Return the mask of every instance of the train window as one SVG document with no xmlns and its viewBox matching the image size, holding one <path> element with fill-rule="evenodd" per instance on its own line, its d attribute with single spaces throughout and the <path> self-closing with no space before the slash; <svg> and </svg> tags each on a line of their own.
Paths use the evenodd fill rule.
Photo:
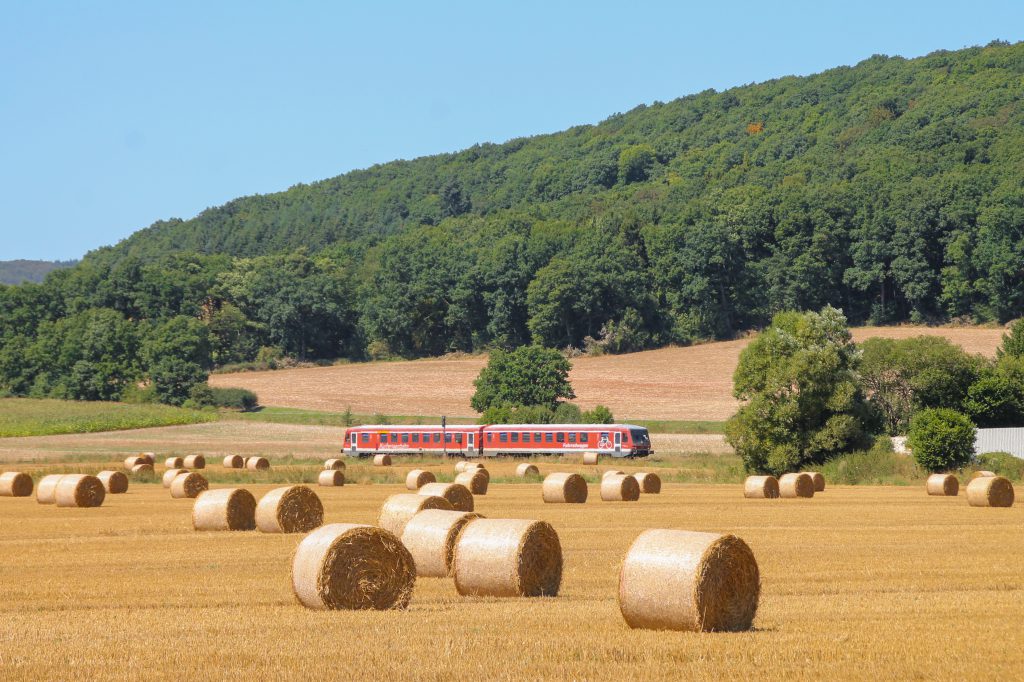
<svg viewBox="0 0 1024 682">
<path fill-rule="evenodd" d="M 445 442 L 448 443 L 452 443 L 453 439 L 453 434 L 449 433 L 445 433 Z"/>
<path fill-rule="evenodd" d="M 588 434 L 584 432 L 579 433 L 579 438 L 580 442 L 584 443 L 588 442 Z"/>
<path fill-rule="evenodd" d="M 545 442 L 549 443 L 553 443 L 554 434 L 550 432 L 549 432 L 545 434 Z"/>
<path fill-rule="evenodd" d="M 462 442 L 462 435 L 461 433 L 457 433 L 456 435 L 455 433 L 455 442 L 459 444 L 463 443 Z"/>
<path fill-rule="evenodd" d="M 499 434 L 499 438 L 501 442 L 508 442 L 508 433 L 506 432 L 502 432 Z"/>
<path fill-rule="evenodd" d="M 568 442 L 571 443 L 575 443 L 576 441 L 576 433 L 574 432 L 569 432 L 568 435 Z"/>
<path fill-rule="evenodd" d="M 609 438 L 609 432 L 601 432 L 600 435 L 600 440 L 608 440 Z"/>
<path fill-rule="evenodd" d="M 409 441 L 409 435 L 408 433 L 405 433 L 401 434 L 401 439 L 402 443 L 408 443 Z"/>
<path fill-rule="evenodd" d="M 530 442 L 530 434 L 528 433 L 523 433 L 522 435 L 522 439 L 523 443 L 527 443 Z"/>
<path fill-rule="evenodd" d="M 512 432 L 511 435 L 511 442 L 515 443 L 519 442 L 519 434 L 516 432 Z"/>
<path fill-rule="evenodd" d="M 486 440 L 488 443 L 492 442 L 493 438 L 493 434 L 489 433 L 487 433 L 486 436 Z"/>
<path fill-rule="evenodd" d="M 441 434 L 439 433 L 434 433 L 433 435 L 433 439 L 434 443 L 440 443 L 441 441 Z"/>
<path fill-rule="evenodd" d="M 541 443 L 542 441 L 542 433 L 538 432 L 534 432 L 534 442 L 537 443 Z"/>
<path fill-rule="evenodd" d="M 369 443 L 370 439 L 370 434 L 366 433 L 362 433 L 360 438 L 361 442 L 365 443 Z"/>
<path fill-rule="evenodd" d="M 565 441 L 565 434 L 562 432 L 560 432 L 556 434 L 556 438 L 558 443 L 564 443 Z"/>
</svg>

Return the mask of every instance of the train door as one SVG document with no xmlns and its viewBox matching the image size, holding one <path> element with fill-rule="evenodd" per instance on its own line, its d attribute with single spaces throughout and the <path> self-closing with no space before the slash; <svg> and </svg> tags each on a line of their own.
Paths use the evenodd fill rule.
<svg viewBox="0 0 1024 682">
<path fill-rule="evenodd" d="M 353 430 L 350 434 L 350 449 L 352 454 L 357 454 L 358 448 L 358 440 L 359 434 Z"/>
<path fill-rule="evenodd" d="M 616 431 L 614 434 L 614 448 L 615 456 L 621 455 L 622 447 L 622 435 L 620 431 Z"/>
<path fill-rule="evenodd" d="M 471 432 L 467 434 L 467 456 L 475 456 L 474 448 L 475 440 L 475 433 Z"/>
</svg>

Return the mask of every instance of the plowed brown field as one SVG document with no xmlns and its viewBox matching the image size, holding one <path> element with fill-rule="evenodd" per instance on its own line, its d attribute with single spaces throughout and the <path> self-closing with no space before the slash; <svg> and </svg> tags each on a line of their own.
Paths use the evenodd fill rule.
<svg viewBox="0 0 1024 682">
<path fill-rule="evenodd" d="M 209 382 L 215 386 L 238 386 L 255 391 L 264 405 L 342 412 L 348 407 L 360 414 L 437 415 L 467 416 L 474 414 L 468 402 L 474 390 L 473 382 L 486 362 L 485 355 L 447 359 L 431 359 L 401 362 L 379 362 L 261 372 L 212 375 Z M 732 376 L 741 350 L 749 343 L 748 339 L 612 356 L 575 358 L 571 378 L 578 397 L 576 402 L 586 410 L 599 403 L 608 406 L 619 419 L 725 420 L 737 409 L 732 394 Z M 945 336 L 970 352 L 993 356 L 1004 330 L 985 328 L 868 327 L 852 330 L 857 341 L 874 336 L 902 338 L 924 334 Z"/>
</svg>

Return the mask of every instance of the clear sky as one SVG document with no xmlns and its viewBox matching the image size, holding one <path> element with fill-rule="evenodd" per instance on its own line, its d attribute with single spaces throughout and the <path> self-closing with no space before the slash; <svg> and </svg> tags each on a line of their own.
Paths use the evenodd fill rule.
<svg viewBox="0 0 1024 682">
<path fill-rule="evenodd" d="M 807 74 L 881 54 L 912 56 L 999 40 L 1024 40 L 1024 1 L 748 2 L 485 2 L 166 2 L 0 2 L 0 258 L 68 259 L 119 240 L 160 218 L 187 217 L 241 195 L 272 192 L 397 158 L 409 158 L 594 122 L 641 104 L 793 74 Z"/>
</svg>

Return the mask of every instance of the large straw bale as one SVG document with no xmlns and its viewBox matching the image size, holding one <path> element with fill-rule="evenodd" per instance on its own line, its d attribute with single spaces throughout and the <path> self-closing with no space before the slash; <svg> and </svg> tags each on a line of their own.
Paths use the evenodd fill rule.
<svg viewBox="0 0 1024 682">
<path fill-rule="evenodd" d="M 152 464 L 144 463 L 134 465 L 131 470 L 132 474 L 138 477 L 145 478 L 152 477 L 154 474 L 154 469 Z"/>
<path fill-rule="evenodd" d="M 436 477 L 432 472 L 419 469 L 414 469 L 409 472 L 406 478 L 406 486 L 408 490 L 415 491 L 426 484 L 436 482 Z"/>
<path fill-rule="evenodd" d="M 814 493 L 814 483 L 811 477 L 805 473 L 788 473 L 779 478 L 780 496 L 783 498 L 813 497 Z"/>
<path fill-rule="evenodd" d="M 545 521 L 514 519 L 477 519 L 467 525 L 457 539 L 453 567 L 456 588 L 459 594 L 498 597 L 527 596 L 557 596 L 560 587 L 563 562 L 562 550 L 557 532 Z"/>
<path fill-rule="evenodd" d="M 580 474 L 559 472 L 550 474 L 544 479 L 542 486 L 542 498 L 545 503 L 585 503 L 588 496 L 588 486 L 586 481 Z"/>
<path fill-rule="evenodd" d="M 346 468 L 346 463 L 344 459 L 338 458 L 331 458 L 324 461 L 324 470 L 339 470 L 344 471 Z"/>
<path fill-rule="evenodd" d="M 755 499 L 767 498 L 772 499 L 780 497 L 780 488 L 778 479 L 770 475 L 762 476 L 749 476 L 745 479 L 744 488 L 744 497 Z"/>
<path fill-rule="evenodd" d="M 164 488 L 170 488 L 173 481 L 180 474 L 189 473 L 189 470 L 184 468 L 176 468 L 174 469 L 167 469 L 162 476 L 162 484 Z"/>
<path fill-rule="evenodd" d="M 998 476 L 983 476 L 973 480 L 968 484 L 966 492 L 968 501 L 971 506 L 982 507 L 1010 507 L 1014 504 L 1015 495 L 1014 488 L 1008 479 Z"/>
<path fill-rule="evenodd" d="M 619 470 L 608 470 L 602 473 L 602 480 L 608 476 L 617 475 L 626 475 L 626 472 Z"/>
<path fill-rule="evenodd" d="M 437 482 L 425 484 L 417 490 L 417 494 L 429 496 L 437 496 L 442 497 L 447 500 L 455 511 L 470 512 L 474 511 L 474 497 L 467 487 L 458 483 L 450 483 Z"/>
<path fill-rule="evenodd" d="M 72 474 L 63 476 L 57 484 L 55 492 L 55 502 L 57 507 L 100 507 L 105 499 L 106 492 L 103 485 L 97 477 L 91 475 Z"/>
<path fill-rule="evenodd" d="M 209 489 L 209 485 L 207 479 L 199 473 L 193 472 L 183 472 L 174 478 L 170 486 L 170 493 L 172 498 L 179 499 L 192 499 L 197 497 L 203 492 Z"/>
<path fill-rule="evenodd" d="M 308 608 L 322 610 L 368 610 L 403 609 L 407 607 L 414 588 L 416 573 L 413 557 L 397 537 L 389 531 L 365 525 L 347 524 L 328 524 L 307 535 L 298 546 L 292 561 L 292 589 L 299 602 Z"/>
<path fill-rule="evenodd" d="M 641 533 L 628 551 L 620 569 L 618 599 L 621 613 L 629 627 L 662 630 L 707 631 L 740 631 L 750 629 L 757 610 L 760 588 L 759 571 L 755 557 L 744 541 L 736 536 L 678 530 L 650 529 Z"/>
<path fill-rule="evenodd" d="M 272 490 L 262 497 L 256 509 L 256 525 L 260 531 L 268 533 L 284 533 L 309 532 L 323 524 L 324 508 L 319 496 L 310 488 L 304 485 L 293 485 Z"/>
<path fill-rule="evenodd" d="M 97 474 L 97 478 L 101 481 L 107 494 L 122 494 L 127 491 L 129 484 L 129 479 L 125 473 L 118 471 L 102 471 Z"/>
<path fill-rule="evenodd" d="M 972 472 L 970 480 L 975 480 L 976 478 L 987 477 L 995 477 L 997 474 L 994 472 L 986 470 L 979 470 Z"/>
<path fill-rule="evenodd" d="M 462 460 L 455 464 L 455 469 L 457 473 L 461 473 L 470 469 L 485 468 L 483 464 L 478 462 L 473 462 Z"/>
<path fill-rule="evenodd" d="M 630 475 L 613 475 L 602 478 L 600 489 L 600 493 L 602 501 L 635 501 L 639 500 L 640 494 L 640 488 L 638 483 L 634 477 Z"/>
<path fill-rule="evenodd" d="M 415 514 L 405 527 L 401 536 L 402 542 L 414 558 L 417 575 L 421 577 L 448 577 L 451 573 L 456 541 L 466 524 L 483 516 L 470 512 L 451 511 L 439 509 L 428 509 Z"/>
<path fill-rule="evenodd" d="M 151 465 L 155 465 L 156 455 L 154 452 L 142 452 L 139 456 L 143 458 L 145 462 Z"/>
<path fill-rule="evenodd" d="M 815 492 L 821 492 L 825 490 L 825 480 L 823 475 L 819 472 L 803 472 L 808 474 L 811 477 Z"/>
<path fill-rule="evenodd" d="M 200 470 L 206 468 L 206 461 L 204 456 L 200 454 L 186 456 L 184 459 L 184 467 L 191 470 L 197 469 Z"/>
<path fill-rule="evenodd" d="M 465 486 L 475 495 L 485 495 L 488 489 L 490 477 L 488 472 L 484 469 L 468 469 L 456 476 L 455 482 Z"/>
<path fill-rule="evenodd" d="M 37 502 L 41 504 L 55 504 L 56 488 L 61 478 L 63 478 L 64 474 L 55 474 L 45 476 L 41 479 L 36 489 Z"/>
<path fill-rule="evenodd" d="M 947 474 L 937 473 L 929 476 L 926 482 L 926 490 L 928 495 L 939 496 L 957 496 L 959 491 L 959 481 L 953 474 Z"/>
<path fill-rule="evenodd" d="M 414 493 L 405 493 L 390 496 L 382 506 L 378 519 L 378 526 L 392 532 L 396 537 L 400 538 L 406 525 L 416 513 L 426 509 L 438 509 L 453 510 L 452 504 L 444 497 Z"/>
<path fill-rule="evenodd" d="M 662 485 L 662 481 L 658 475 L 654 473 L 644 472 L 633 474 L 640 487 L 641 493 L 648 494 L 660 494 Z"/>
<path fill-rule="evenodd" d="M 518 477 L 523 478 L 539 476 L 540 474 L 539 469 L 536 465 L 528 463 L 522 463 L 517 466 L 516 473 Z"/>
<path fill-rule="evenodd" d="M 597 464 L 599 460 L 599 456 L 597 452 L 584 452 L 582 458 L 582 464 Z"/>
<path fill-rule="evenodd" d="M 339 487 L 344 485 L 345 481 L 345 475 L 344 471 L 331 469 L 321 471 L 318 476 L 318 485 L 328 487 Z"/>
<path fill-rule="evenodd" d="M 392 459 L 390 455 L 386 454 L 379 454 L 374 456 L 373 463 L 374 466 L 392 466 Z"/>
<path fill-rule="evenodd" d="M 177 456 L 167 457 L 165 460 L 165 468 L 169 470 L 172 469 L 181 469 L 185 468 L 184 458 Z"/>
<path fill-rule="evenodd" d="M 254 471 L 264 471 L 270 469 L 270 464 L 268 458 L 257 456 L 253 456 L 246 459 L 245 464 L 247 470 Z"/>
<path fill-rule="evenodd" d="M 239 455 L 229 455 L 223 458 L 223 467 L 233 469 L 241 469 L 245 468 L 245 458 Z"/>
<path fill-rule="evenodd" d="M 249 491 L 241 488 L 207 490 L 197 497 L 193 507 L 192 520 L 194 530 L 231 530 L 253 530 L 255 526 L 256 499 Z"/>
<path fill-rule="evenodd" d="M 33 479 L 27 474 L 20 472 L 4 472 L 0 477 L 0 496 L 11 497 L 27 497 L 31 496 L 34 486 Z"/>
</svg>

